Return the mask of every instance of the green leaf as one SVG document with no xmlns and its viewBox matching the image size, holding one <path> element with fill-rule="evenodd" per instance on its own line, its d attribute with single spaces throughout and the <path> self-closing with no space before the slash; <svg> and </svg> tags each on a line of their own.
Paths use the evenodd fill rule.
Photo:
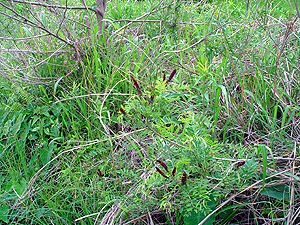
<svg viewBox="0 0 300 225">
<path fill-rule="evenodd" d="M 220 74 L 221 69 L 224 68 L 225 63 L 226 65 L 227 59 L 225 56 L 222 60 L 222 62 L 219 66 L 216 71 L 216 74 Z"/>
<path fill-rule="evenodd" d="M 10 129 L 12 121 L 10 120 L 8 120 L 4 125 L 2 130 L 2 134 L 5 135 L 7 135 L 10 131 Z"/>
<path fill-rule="evenodd" d="M 226 89 L 225 86 L 221 85 L 220 86 L 220 87 L 222 91 L 222 93 L 225 99 L 226 107 L 227 111 L 229 111 L 229 107 L 228 94 Z"/>
<path fill-rule="evenodd" d="M 297 176 L 290 173 L 284 173 L 284 174 L 292 177 L 299 181 L 300 181 L 300 177 Z"/>
<path fill-rule="evenodd" d="M 20 137 L 23 142 L 26 141 L 29 131 L 31 127 L 30 128 L 30 123 L 27 123 L 27 124 L 24 130 L 21 131 L 20 136 Z"/>
<path fill-rule="evenodd" d="M 26 27 L 22 27 L 23 31 L 24 29 L 25 31 L 27 34 L 27 35 L 31 37 L 32 36 L 33 36 L 32 32 Z"/>
<path fill-rule="evenodd" d="M 265 182 L 266 175 L 267 163 L 267 152 L 266 147 L 265 145 L 261 145 L 260 148 L 262 153 L 263 161 L 263 182 L 262 186 L 264 186 Z"/>
<path fill-rule="evenodd" d="M 213 117 L 214 127 L 218 126 L 217 125 L 218 117 L 219 117 L 219 113 L 221 109 L 221 107 L 219 107 L 219 103 L 220 99 L 221 91 L 222 90 L 221 87 L 218 87 L 217 89 L 215 101 L 214 112 L 214 119 Z"/>
<path fill-rule="evenodd" d="M 0 119 L 0 128 L 1 128 L 4 121 L 9 113 L 10 112 L 5 112 Z"/>
<path fill-rule="evenodd" d="M 47 210 L 43 207 L 44 208 L 39 208 L 34 211 L 35 215 L 39 218 L 41 218 L 43 215 L 44 217 L 44 215 L 46 211 Z"/>
<path fill-rule="evenodd" d="M 280 200 L 280 201 L 284 199 L 287 201 L 289 201 L 289 187 L 285 185 L 278 185 L 280 186 L 275 186 L 267 187 L 263 190 L 261 192 L 262 195 L 264 195 Z"/>
<path fill-rule="evenodd" d="M 57 117 L 61 114 L 62 106 L 57 104 L 53 106 L 52 105 L 52 110 L 51 110 L 53 114 Z"/>
<path fill-rule="evenodd" d="M 14 127 L 13 125 L 12 133 L 15 135 L 19 132 L 21 125 L 26 115 L 19 114 L 19 115 L 16 121 L 15 122 Z"/>
<path fill-rule="evenodd" d="M 283 114 L 282 119 L 281 128 L 283 128 L 285 124 L 286 119 L 288 115 L 288 110 L 289 112 L 290 107 L 291 106 L 287 105 Z"/>
<path fill-rule="evenodd" d="M 54 125 L 50 128 L 51 135 L 55 137 L 55 138 L 59 137 L 59 131 L 58 126 Z"/>
<path fill-rule="evenodd" d="M 27 183 L 24 177 L 21 181 L 22 182 L 18 182 L 14 181 L 12 187 L 13 185 L 14 190 L 16 191 L 19 196 L 21 196 L 25 189 L 27 185 Z"/>
<path fill-rule="evenodd" d="M 40 87 L 40 89 L 44 94 L 47 99 L 49 99 L 49 98 L 43 86 L 42 85 L 38 86 Z"/>
<path fill-rule="evenodd" d="M 253 157 L 249 160 L 247 160 L 244 166 L 245 167 L 241 169 L 244 170 L 245 177 L 248 179 L 251 177 L 253 177 L 254 173 L 258 168 L 259 166 L 254 157 Z"/>
<path fill-rule="evenodd" d="M 98 4 L 97 3 L 93 3 L 95 4 L 92 4 L 91 8 L 95 9 L 96 8 Z"/>
<path fill-rule="evenodd" d="M 10 210 L 9 206 L 8 206 L 5 204 L 1 204 L 0 207 L 0 221 L 2 221 L 6 223 L 10 222 L 9 221 L 8 218 L 9 212 L 9 208 Z"/>
<path fill-rule="evenodd" d="M 53 96 L 55 96 L 57 89 L 57 87 L 59 83 L 64 77 L 60 77 L 55 83 L 53 92 Z"/>
<path fill-rule="evenodd" d="M 47 22 L 46 15 L 44 10 L 42 10 L 40 14 L 42 22 L 45 27 L 47 27 Z"/>
<path fill-rule="evenodd" d="M 222 218 L 222 224 L 226 224 L 223 222 L 230 222 L 232 218 L 239 209 L 243 207 L 248 205 L 248 203 L 242 203 L 244 204 L 240 204 L 230 205 L 226 206 L 219 211 L 216 215 L 220 217 L 218 218 Z"/>
<path fill-rule="evenodd" d="M 187 225 L 195 225 L 200 223 L 207 215 L 208 214 L 202 211 L 197 212 L 193 211 L 192 212 L 189 216 L 184 216 L 184 224 Z M 214 223 L 216 214 L 214 214 L 205 221 L 204 225 L 210 225 Z M 215 203 L 217 203 L 213 200 L 209 202 L 208 203 L 207 207 L 211 209 L 214 209 L 215 207 Z"/>
<path fill-rule="evenodd" d="M 42 114 L 47 117 L 51 117 L 49 113 L 49 107 L 43 107 L 41 110 L 41 114 Z"/>
<path fill-rule="evenodd" d="M 10 192 L 12 189 L 13 180 L 11 180 L 7 181 L 4 185 L 2 185 L 4 191 L 6 192 Z"/>
<path fill-rule="evenodd" d="M 37 134 L 29 134 L 28 137 L 29 140 L 34 140 L 38 139 L 38 138 Z"/>
<path fill-rule="evenodd" d="M 144 158 L 143 154 L 141 152 L 139 147 L 129 138 L 126 139 L 132 144 L 133 148 L 134 147 L 141 158 L 145 166 L 146 165 L 148 164 L 146 160 Z"/>
<path fill-rule="evenodd" d="M 43 164 L 44 165 L 50 161 L 52 152 L 52 149 L 49 149 L 49 147 L 47 141 L 43 141 L 45 142 L 42 142 L 40 149 L 40 157 Z"/>
</svg>

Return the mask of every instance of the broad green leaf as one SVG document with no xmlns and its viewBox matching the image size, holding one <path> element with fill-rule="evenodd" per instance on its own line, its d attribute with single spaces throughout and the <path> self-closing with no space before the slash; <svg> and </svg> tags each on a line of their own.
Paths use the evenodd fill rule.
<svg viewBox="0 0 300 225">
<path fill-rule="evenodd" d="M 4 121 L 9 113 L 10 112 L 5 112 L 2 116 L 0 120 L 0 128 L 1 128 Z"/>
<path fill-rule="evenodd" d="M 26 115 L 23 115 L 20 113 L 17 119 L 14 124 L 12 131 L 13 135 L 16 135 L 19 131 L 22 123 Z"/>
<path fill-rule="evenodd" d="M 27 183 L 25 179 L 26 178 L 21 178 L 23 179 L 19 182 L 14 181 L 13 183 L 13 187 L 15 191 L 16 191 L 19 196 L 21 196 L 24 191 L 26 187 Z"/>
<path fill-rule="evenodd" d="M 280 200 L 280 201 L 284 199 L 287 201 L 289 201 L 289 187 L 285 185 L 278 185 L 280 186 L 275 186 L 267 187 L 263 190 L 261 192 L 262 195 L 264 195 Z"/>
<path fill-rule="evenodd" d="M 10 120 L 8 120 L 4 125 L 4 126 L 2 130 L 2 134 L 4 135 L 8 135 L 10 131 L 12 121 Z"/>
<path fill-rule="evenodd" d="M 22 141 L 26 141 L 29 131 L 31 127 L 30 128 L 30 123 L 27 123 L 25 129 L 23 129 L 20 133 L 20 137 Z"/>
<path fill-rule="evenodd" d="M 8 218 L 9 212 L 9 208 L 10 210 L 9 206 L 6 206 L 8 205 L 2 203 L 1 205 L 0 203 L 0 222 L 2 221 L 6 223 L 10 222 L 9 221 Z"/>
<path fill-rule="evenodd" d="M 44 165 L 50 161 L 51 157 L 52 150 L 50 150 L 48 145 L 47 141 L 43 141 L 41 145 L 40 146 L 39 151 L 40 149 L 40 157 L 43 164 Z"/>
<path fill-rule="evenodd" d="M 200 211 L 200 212 L 191 211 L 193 212 L 189 216 L 185 217 L 187 216 L 182 217 L 184 218 L 184 224 L 187 225 L 196 225 L 200 223 L 207 215 L 208 214 Z M 210 225 L 214 223 L 216 214 L 214 214 L 205 221 L 204 225 Z M 209 202 L 208 203 L 207 207 L 213 210 L 215 207 L 215 201 L 213 200 Z"/>
</svg>

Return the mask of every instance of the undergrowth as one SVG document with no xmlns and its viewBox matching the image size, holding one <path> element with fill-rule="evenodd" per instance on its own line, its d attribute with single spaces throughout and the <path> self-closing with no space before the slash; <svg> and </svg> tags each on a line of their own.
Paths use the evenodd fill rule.
<svg viewBox="0 0 300 225">
<path fill-rule="evenodd" d="M 25 57 L 4 52 L 0 53 L 2 59 L 10 59 L 0 65 L 3 75 L 0 79 L 0 221 L 4 224 L 180 224 L 276 224 L 282 223 L 293 224 L 299 221 L 299 121 L 300 117 L 299 98 L 299 22 L 296 6 L 289 1 L 154 1 L 113 1 L 108 2 L 104 19 L 107 24 L 106 32 L 99 38 L 96 27 L 90 30 L 91 36 L 80 43 L 85 52 L 68 54 L 41 55 L 34 53 Z M 10 46 L 9 37 L 37 35 L 36 30 L 12 22 L 9 29 L 4 29 L 8 24 L 4 21 L 0 23 L 4 47 Z M 24 40 L 21 45 L 31 50 L 35 48 L 53 50 L 61 43 L 51 44 L 51 39 L 45 38 L 34 42 Z M 84 31 L 70 25 L 73 37 L 85 36 Z M 44 12 L 40 15 L 47 27 L 51 27 L 51 20 Z M 78 12 L 77 21 L 84 24 L 84 15 Z M 33 15 L 24 11 L 25 15 L 33 20 Z M 94 2 L 87 1 L 88 6 L 95 7 Z M 16 4 L 15 11 L 25 9 Z M 93 19 L 92 14 L 87 14 L 88 19 Z M 7 69 L 8 64 L 17 69 Z M 74 5 L 82 4 L 74 1 Z"/>
</svg>

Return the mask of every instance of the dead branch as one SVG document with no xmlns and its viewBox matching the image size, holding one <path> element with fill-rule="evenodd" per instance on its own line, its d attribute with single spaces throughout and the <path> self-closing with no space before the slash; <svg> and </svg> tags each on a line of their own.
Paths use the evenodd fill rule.
<svg viewBox="0 0 300 225">
<path fill-rule="evenodd" d="M 90 7 L 76 6 L 68 6 L 52 5 L 45 4 L 38 2 L 33 2 L 17 0 L 5 0 L 3 1 L 14 2 L 24 4 L 39 6 L 49 8 L 63 9 L 72 10 L 86 10 L 86 9 L 90 10 L 94 12 L 96 12 L 96 10 Z"/>
<path fill-rule="evenodd" d="M 48 34 L 40 34 L 42 35 L 38 35 L 30 37 L 16 38 L 12 38 L 0 37 L 0 40 L 7 40 L 20 41 L 33 39 L 42 37 L 50 35 Z M 1 51 L 3 49 L 0 49 L 0 53 Z M 7 50 L 11 50 L 9 49 L 4 49 Z"/>
<path fill-rule="evenodd" d="M 57 51 L 33 51 L 29 50 L 13 49 L 8 49 L 0 48 L 0 52 L 18 53 L 27 53 L 44 54 L 59 54 L 69 52 L 72 50 L 71 48 Z"/>
<path fill-rule="evenodd" d="M 74 48 L 75 48 L 75 45 L 72 43 L 66 40 L 55 34 L 48 29 L 45 28 L 45 27 L 38 24 L 30 20 L 27 17 L 23 16 L 10 7 L 7 6 L 0 2 L 0 6 L 2 6 L 8 10 L 14 13 L 14 14 L 25 21 L 22 21 L 28 24 L 29 26 L 37 28 L 44 31 L 50 35 L 61 41 L 70 46 Z M 8 15 L 2 12 L 0 13 L 7 16 L 11 18 L 20 22 L 22 22 L 18 19 Z"/>
</svg>

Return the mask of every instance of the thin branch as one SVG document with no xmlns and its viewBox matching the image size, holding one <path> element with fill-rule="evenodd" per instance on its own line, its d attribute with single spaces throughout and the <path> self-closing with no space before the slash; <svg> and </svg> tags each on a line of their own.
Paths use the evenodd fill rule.
<svg viewBox="0 0 300 225">
<path fill-rule="evenodd" d="M 195 43 L 185 48 L 177 50 L 171 51 L 165 51 L 161 53 L 156 57 L 154 61 L 156 61 L 156 59 L 157 59 L 162 55 L 168 53 L 178 53 L 183 52 L 194 47 L 199 44 L 206 40 L 210 35 L 216 32 L 222 28 L 236 20 L 240 19 L 240 17 L 239 16 L 238 18 L 231 20 L 225 23 L 214 30 L 205 35 L 204 37 Z"/>
<path fill-rule="evenodd" d="M 68 101 L 68 100 L 80 98 L 94 96 L 105 96 L 108 94 L 106 93 L 94 93 L 96 94 L 91 94 L 76 96 L 72 97 L 59 100 L 53 103 L 53 105 L 58 103 L 61 102 Z M 132 96 L 132 94 L 120 93 L 110 93 L 110 95 L 127 96 Z"/>
<path fill-rule="evenodd" d="M 47 29 L 37 24 L 25 17 L 16 12 L 15 10 L 7 6 L 0 2 L 0 5 L 14 13 L 15 15 L 21 18 L 25 21 L 29 22 L 31 24 L 27 24 L 33 27 L 39 28 L 40 29 L 46 32 L 50 35 L 58 39 L 59 40 L 60 40 L 66 44 L 73 47 L 74 49 L 75 47 L 75 45 L 71 43 L 57 35 L 56 35 Z M 20 20 L 13 17 L 10 18 L 14 19 L 20 21 Z M 0 12 L 3 14 L 6 14 L 4 13 Z"/>
<path fill-rule="evenodd" d="M 162 23 L 162 22 L 165 23 L 171 23 L 169 24 L 173 23 L 172 21 L 168 21 L 156 20 L 140 20 L 124 19 L 120 19 L 118 20 L 114 20 L 109 23 L 110 24 L 120 22 L 130 22 L 134 23 L 139 22 L 147 22 Z M 195 25 L 203 25 L 207 23 L 199 23 L 183 22 L 177 22 L 180 24 Z M 216 23 L 212 23 L 210 24 L 217 25 Z"/>
<path fill-rule="evenodd" d="M 94 12 L 96 12 L 96 10 L 90 7 L 74 6 L 67 6 L 53 5 L 44 4 L 39 2 L 30 2 L 18 0 L 3 0 L 6 1 L 19 3 L 26 4 L 40 6 L 48 8 L 55 8 L 62 9 L 79 10 L 86 10 L 86 9 L 90 10 Z"/>
<path fill-rule="evenodd" d="M 143 15 L 135 19 L 138 20 L 139 20 L 151 14 L 163 9 L 164 8 L 166 7 L 162 7 L 159 9 L 155 9 L 164 1 L 162 0 L 157 4 L 157 5 L 153 7 L 153 8 L 150 12 L 146 13 Z M 117 30 L 113 33 L 117 34 L 118 33 L 122 30 L 129 26 L 134 22 L 132 21 L 130 22 Z"/>
<path fill-rule="evenodd" d="M 58 29 L 56 33 L 57 36 L 61 28 L 66 17 L 66 15 L 68 4 L 68 0 L 66 0 L 65 8 L 62 18 L 61 22 Z"/>
<path fill-rule="evenodd" d="M 32 11 L 26 3 L 26 7 L 29 12 L 36 21 L 39 22 L 40 25 L 44 28 L 46 28 L 44 23 L 39 19 L 41 18 L 37 18 L 33 12 Z"/>
<path fill-rule="evenodd" d="M 15 41 L 30 40 L 36 38 L 44 37 L 45 36 L 49 36 L 49 34 L 42 34 L 40 35 L 33 36 L 31 37 L 17 38 L 10 38 L 0 37 L 0 40 L 11 40 Z M 1 52 L 1 48 L 0 50 Z"/>
<path fill-rule="evenodd" d="M 34 65 L 26 67 L 27 68 L 19 69 L 8 69 L 11 71 L 18 71 L 27 70 L 27 69 L 36 67 L 42 64 L 48 60 L 54 55 L 56 54 L 56 52 L 60 51 L 61 48 L 65 47 L 65 45 L 62 45 L 60 48 L 55 51 L 55 52 L 45 59 Z M 7 70 L 0 70 L 0 72 L 7 72 Z"/>
<path fill-rule="evenodd" d="M 251 185 L 238 193 L 233 195 L 226 200 L 226 201 L 221 204 L 213 211 L 202 220 L 198 225 L 203 225 L 208 218 L 212 216 L 212 215 L 218 211 L 224 206 L 236 197 L 241 194 L 250 189 L 254 187 L 260 183 L 263 182 L 263 178 L 262 180 L 260 180 Z M 277 176 L 290 171 L 293 169 L 289 169 L 285 170 L 276 174 L 270 176 L 270 177 L 264 179 L 266 180 L 270 179 Z M 296 167 L 295 169 L 296 169 L 300 168 L 300 167 Z"/>
<path fill-rule="evenodd" d="M 154 129 L 149 126 L 147 128 L 149 129 L 154 133 L 165 140 L 179 147 L 184 148 L 186 147 L 170 139 L 164 137 L 160 134 L 154 130 Z"/>
<path fill-rule="evenodd" d="M 0 48 L 0 52 L 18 53 L 28 53 L 45 54 L 57 54 L 69 52 L 69 51 L 74 49 L 71 48 L 63 50 L 55 51 L 34 51 L 28 50 L 12 49 L 4 49 Z"/>
</svg>

